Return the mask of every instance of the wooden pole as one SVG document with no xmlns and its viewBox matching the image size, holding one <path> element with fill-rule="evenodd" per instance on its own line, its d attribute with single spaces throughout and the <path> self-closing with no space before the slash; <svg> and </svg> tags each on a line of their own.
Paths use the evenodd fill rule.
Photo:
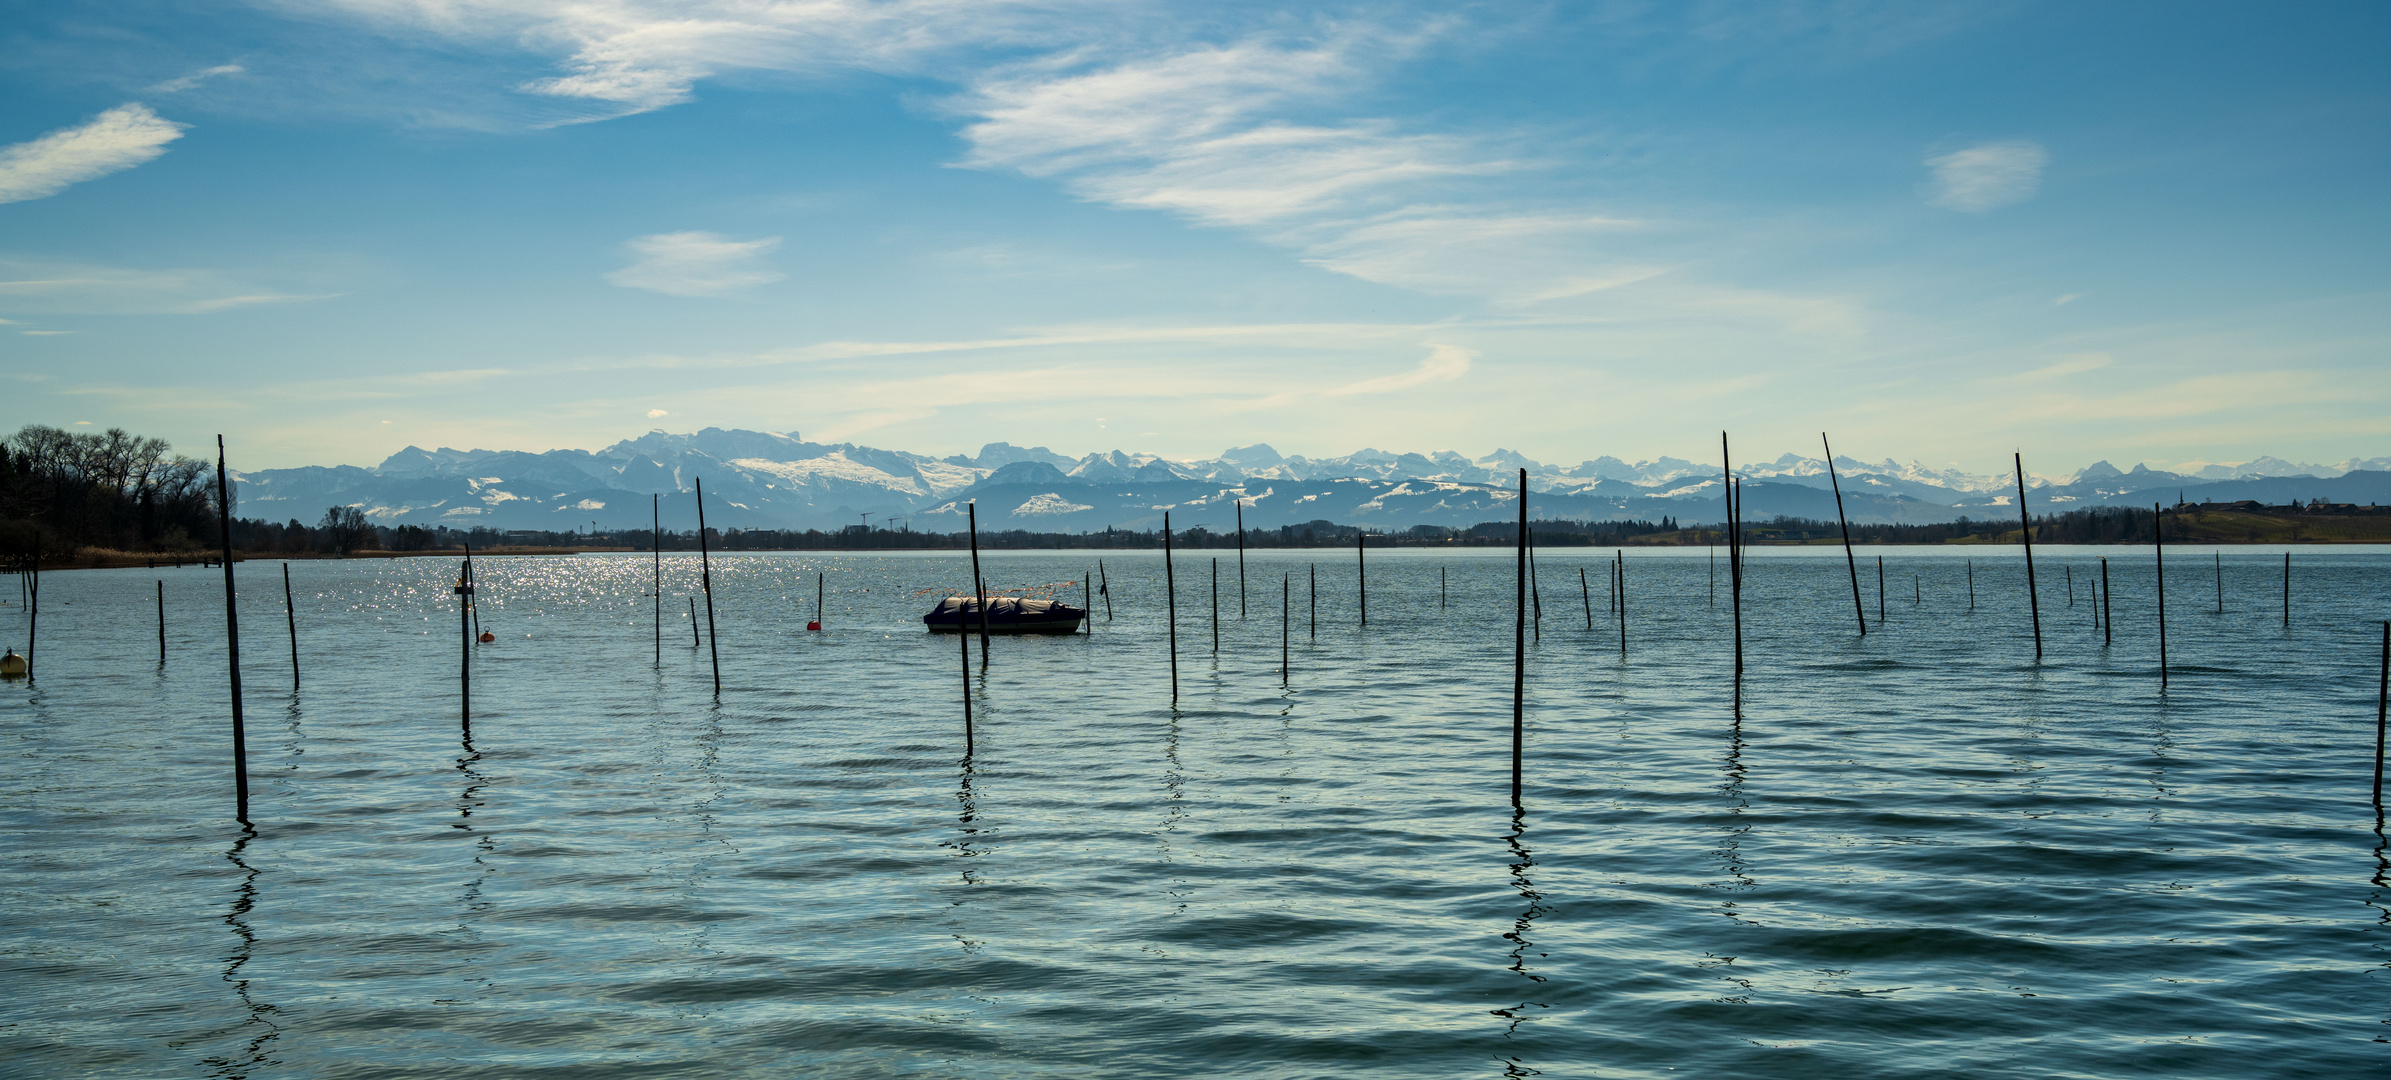
<svg viewBox="0 0 2391 1080">
<path fill-rule="evenodd" d="M 249 787 L 246 769 L 245 733 L 239 660 L 239 637 L 237 625 L 235 572 L 229 523 L 229 494 L 223 437 L 218 435 L 219 457 L 217 469 L 219 520 L 224 574 L 228 669 L 232 726 L 233 760 L 236 801 L 236 820 L 245 826 L 249 825 Z M 33 645 L 28 641 L 28 674 L 30 678 Z M 38 575 L 39 551 L 37 538 L 34 572 Z"/>
<path fill-rule="evenodd" d="M 1291 572 L 1283 572 L 1282 589 L 1282 686 L 1286 686 L 1289 680 L 1290 670 L 1291 614 Z"/>
<path fill-rule="evenodd" d="M 2222 589 L 2221 552 L 2212 552 L 2212 558 L 2214 562 L 2216 598 L 2216 612 L 2221 615 L 2224 611 Z"/>
<path fill-rule="evenodd" d="M 468 732 L 470 724 L 470 668 L 472 636 L 470 610 L 472 603 L 473 586 L 470 574 L 470 546 L 465 545 L 466 556 L 460 563 L 458 584 L 453 591 L 460 601 L 460 712 L 461 724 Z"/>
<path fill-rule="evenodd" d="M 1581 593 L 1585 612 L 1586 628 L 1589 632 L 1593 629 L 1590 602 L 1590 589 L 1583 567 L 1579 571 L 1581 582 Z"/>
<path fill-rule="evenodd" d="M 660 494 L 652 494 L 652 531 L 651 542 L 652 564 L 652 584 L 654 615 L 654 664 L 660 670 L 661 665 L 661 590 L 660 507 Z"/>
<path fill-rule="evenodd" d="M 1973 611 L 1975 607 L 1975 593 L 1973 585 L 1972 559 L 1968 559 L 1967 564 L 1967 584 L 1969 600 L 1969 610 Z"/>
<path fill-rule="evenodd" d="M 1317 635 L 1317 569 L 1316 564 L 1310 564 L 1310 591 L 1308 628 L 1309 636 L 1316 641 Z"/>
<path fill-rule="evenodd" d="M 982 574 L 976 537 L 976 500 L 967 504 L 973 577 L 979 615 L 981 652 L 983 668 L 989 665 L 989 648 L 988 599 Z"/>
<path fill-rule="evenodd" d="M 1113 612 L 1110 600 L 1108 577 L 1103 562 L 1099 560 L 1098 569 L 1098 593 L 1103 596 L 1107 615 L 1107 621 L 1113 621 Z M 1092 620 L 1092 608 L 1090 614 Z"/>
<path fill-rule="evenodd" d="M 282 573 L 286 596 L 286 619 L 288 626 L 293 672 L 293 692 L 297 692 L 300 686 L 300 669 L 297 637 L 295 623 L 295 608 L 287 561 L 282 566 Z"/>
<path fill-rule="evenodd" d="M 2391 620 L 2383 623 L 2383 643 L 2378 672 L 2378 719 L 2373 778 L 2373 802 L 2378 814 L 2378 825 L 2382 814 L 2382 798 L 2387 720 L 2391 720 Z"/>
<path fill-rule="evenodd" d="M 2159 504 L 2154 503 L 2154 565 L 2157 590 L 2157 611 L 2159 646 L 2159 662 L 2162 690 L 2166 689 L 2168 682 L 2167 646 L 2163 565 L 2163 513 Z"/>
<path fill-rule="evenodd" d="M 1248 616 L 1245 554 L 1245 531 L 1242 524 L 1242 498 L 1235 501 L 1238 554 L 1239 614 L 1241 620 Z"/>
<path fill-rule="evenodd" d="M 1178 668 L 1176 660 L 1175 573 L 1172 563 L 1169 512 L 1165 511 L 1163 521 L 1163 547 L 1165 558 L 1166 580 L 1166 614 L 1171 686 L 1171 700 L 1175 707 L 1178 698 Z"/>
<path fill-rule="evenodd" d="M 1628 642 L 1627 616 L 1625 606 L 1624 569 L 1623 552 L 1615 552 L 1615 569 L 1616 591 L 1618 598 L 1618 623 L 1621 657 L 1624 661 L 1628 654 Z"/>
<path fill-rule="evenodd" d="M 720 687 L 718 632 L 715 621 L 714 607 L 711 590 L 709 545 L 703 513 L 702 477 L 694 480 L 701 553 L 701 586 L 707 600 L 706 616 L 707 622 L 706 636 L 712 666 L 714 693 L 718 699 Z"/>
<path fill-rule="evenodd" d="M 166 635 L 163 602 L 163 581 L 159 579 L 156 586 L 157 619 L 159 650 L 159 661 L 162 666 L 166 659 Z"/>
<path fill-rule="evenodd" d="M 1083 571 L 1083 619 L 1084 623 L 1083 634 L 1092 636 L 1094 598 L 1093 593 L 1093 575 Z"/>
<path fill-rule="evenodd" d="M 474 587 L 474 591 L 469 594 L 467 609 L 472 615 L 472 636 L 477 639 L 481 631 L 481 625 L 478 618 L 478 583 L 469 548 L 467 546 L 465 560 L 465 575 L 469 585 Z"/>
<path fill-rule="evenodd" d="M 1211 569 L 1210 601 L 1211 607 L 1212 651 L 1216 655 L 1219 650 L 1219 619 L 1218 558 L 1214 557 L 1210 559 Z"/>
<path fill-rule="evenodd" d="M 694 595 L 687 598 L 689 606 L 689 617 L 692 630 L 692 646 L 693 650 L 702 646 L 701 636 L 699 630 Z"/>
<path fill-rule="evenodd" d="M 1445 567 L 1440 566 L 1440 611 L 1445 610 L 1447 606 L 1447 575 Z"/>
<path fill-rule="evenodd" d="M 1716 544 L 1708 546 L 1708 567 L 1709 571 L 1708 594 L 1708 603 L 1710 607 L 1715 608 L 1716 576 Z"/>
<path fill-rule="evenodd" d="M 1366 532 L 1357 526 L 1357 594 L 1359 605 L 1359 625 L 1366 630 L 1367 620 L 1366 573 Z"/>
<path fill-rule="evenodd" d="M 1540 642 L 1541 617 L 1540 584 L 1538 580 L 1534 546 L 1531 530 L 1527 535 L 1529 587 L 1532 615 L 1532 634 L 1535 641 Z"/>
<path fill-rule="evenodd" d="M 2075 605 L 2075 597 L 2072 582 L 2072 564 L 2063 564 L 2069 608 L 2072 609 Z"/>
<path fill-rule="evenodd" d="M 2291 604 L 2291 556 L 2287 550 L 2284 554 L 2283 568 L 2282 611 L 2282 625 L 2288 629 L 2290 620 Z"/>
<path fill-rule="evenodd" d="M 816 617 L 813 621 L 817 629 L 822 625 L 825 605 L 826 574 L 818 571 L 817 578 L 817 600 Z"/>
<path fill-rule="evenodd" d="M 1856 559 L 1853 552 L 1844 504 L 1839 492 L 1839 482 L 1832 458 L 1831 446 L 1828 442 L 1826 433 L 1822 432 L 1822 442 L 1838 511 L 1838 520 L 1846 553 L 1848 568 L 1860 634 L 1865 637 L 1867 630 L 1859 585 L 1856 573 Z"/>
<path fill-rule="evenodd" d="M 1515 649 L 1512 748 L 1512 801 L 1515 808 L 1520 805 L 1522 796 L 1524 736 L 1524 692 L 1526 636 L 1529 607 L 1528 592 L 1528 536 L 1527 473 L 1523 466 L 1519 471 L 1519 497 L 1520 505 L 1515 574 Z"/>
<path fill-rule="evenodd" d="M 2105 647 L 2113 642 L 2113 608 L 2108 563 L 2107 557 L 2101 557 L 2100 593 L 2101 617 Z"/>
<path fill-rule="evenodd" d="M 2026 490 L 2023 481 L 2022 452 L 2014 452 L 2013 458 L 2018 489 L 2021 515 L 2021 540 L 2023 545 L 2036 659 L 2042 659 L 2043 651 L 2042 636 L 2040 632 L 2038 592 L 2032 554 L 2032 524 L 2026 502 Z"/>
<path fill-rule="evenodd" d="M 1727 433 L 1722 430 L 1723 486 L 1728 535 L 1731 603 L 1733 617 L 1735 696 L 1738 708 L 1740 704 L 1740 678 L 1744 669 L 1740 607 L 1740 550 L 1742 541 L 1739 516 L 1736 512 L 1736 493 Z"/>
<path fill-rule="evenodd" d="M 963 699 L 967 757 L 972 756 L 975 749 L 969 662 L 970 650 L 970 634 L 959 605 L 957 616 L 957 637 L 959 649 L 959 666 Z"/>
</svg>

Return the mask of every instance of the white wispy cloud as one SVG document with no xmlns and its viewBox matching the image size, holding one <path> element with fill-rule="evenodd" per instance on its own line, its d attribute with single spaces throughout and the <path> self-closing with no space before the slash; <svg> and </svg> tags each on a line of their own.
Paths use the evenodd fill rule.
<svg viewBox="0 0 2391 1080">
<path fill-rule="evenodd" d="M 204 314 L 258 305 L 295 303 L 327 299 L 340 295 L 332 292 L 299 293 L 275 288 L 244 273 L 207 269 L 148 269 L 22 259 L 0 254 L 0 300 L 16 312 L 54 314 Z"/>
<path fill-rule="evenodd" d="M 239 63 L 229 63 L 211 67 L 153 85 L 148 89 L 155 93 L 175 93 L 194 89 L 210 78 L 245 73 L 247 69 Z"/>
<path fill-rule="evenodd" d="M 638 237 L 624 245 L 638 259 L 631 265 L 605 275 L 612 284 L 680 296 L 720 296 L 783 279 L 785 275 L 765 265 L 762 257 L 780 245 L 780 236 L 738 242 L 712 232 L 686 231 Z"/>
<path fill-rule="evenodd" d="M 1933 172 L 1928 201 L 1940 206 L 1969 213 L 1981 213 L 2026 200 L 2036 193 L 2049 156 L 2042 146 L 2025 140 L 1982 144 L 1926 160 Z"/>
<path fill-rule="evenodd" d="M 85 125 L 52 132 L 30 141 L 0 148 L 0 203 L 37 199 L 53 195 L 74 184 L 140 165 L 165 153 L 165 144 L 180 137 L 184 125 L 164 120 L 142 104 L 129 103 L 102 113 Z"/>
<path fill-rule="evenodd" d="M 1355 382 L 1327 391 L 1327 396 L 1335 397 L 1387 393 L 1408 389 L 1430 383 L 1456 380 L 1467 374 L 1476 355 L 1472 350 L 1449 345 L 1432 344 L 1430 355 L 1410 372 Z"/>
<path fill-rule="evenodd" d="M 1086 29 L 1076 16 L 1109 6 L 1098 0 L 659 0 L 330 0 L 330 4 L 381 23 L 453 38 L 512 41 L 560 53 L 565 73 L 523 84 L 530 93 L 611 103 L 620 115 L 668 107 L 691 99 L 696 83 L 718 73 L 748 69 L 821 73 L 849 70 L 914 72 L 936 56 L 954 49 L 1018 43 L 1065 49 Z"/>
</svg>

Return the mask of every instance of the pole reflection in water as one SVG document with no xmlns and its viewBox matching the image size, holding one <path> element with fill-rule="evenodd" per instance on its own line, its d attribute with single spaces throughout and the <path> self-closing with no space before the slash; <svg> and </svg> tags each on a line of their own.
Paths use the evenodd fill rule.
<svg viewBox="0 0 2391 1080">
<path fill-rule="evenodd" d="M 483 755 L 474 745 L 468 724 L 460 739 L 461 752 L 454 766 L 464 780 L 455 804 L 460 817 L 450 826 L 473 837 L 472 872 L 458 897 L 461 919 L 449 935 L 477 946 L 481 941 L 478 925 L 494 907 L 484 896 L 485 884 L 493 872 L 494 834 L 477 829 L 471 817 L 486 802 L 481 793 L 490 780 L 476 768 Z M 454 1005 L 482 999 L 494 989 L 494 980 L 479 966 L 479 948 L 464 949 L 463 979 L 473 987 L 470 997 L 437 999 L 439 1004 Z"/>
<path fill-rule="evenodd" d="M 221 978 L 231 986 L 245 1014 L 237 1029 L 248 1036 L 237 1055 L 204 1057 L 201 1063 L 210 1069 L 210 1075 L 222 1077 L 245 1077 L 253 1071 L 281 1064 L 267 1052 L 282 1030 L 273 1018 L 280 1012 L 274 1005 L 259 1002 L 253 995 L 251 981 L 243 971 L 255 953 L 258 940 L 248 920 L 258 897 L 256 882 L 261 872 L 243 859 L 248 843 L 257 836 L 254 828 L 246 827 L 224 856 L 242 873 L 234 899 L 223 919 L 239 939 L 237 946 L 227 957 Z"/>
<path fill-rule="evenodd" d="M 2386 899 L 2386 892 L 2391 890 L 2391 842 L 2386 841 L 2384 819 L 2379 807 L 2373 832 L 2377 840 L 2373 850 L 2375 865 L 2367 904 L 2378 912 L 2374 920 L 2377 925 L 2379 934 L 2391 935 L 2391 899 Z M 2391 954 L 2391 950 L 2378 943 L 2373 947 L 2383 958 L 2377 967 L 2391 974 Z M 2391 1043 L 2391 1035 L 2379 1031 L 2372 1040 L 2377 1043 Z M 2391 1029 L 2391 1010 L 2387 1010 L 2382 1024 Z"/>
<path fill-rule="evenodd" d="M 1166 800 L 1163 819 L 1155 834 L 1159 861 L 1173 868 L 1164 891 L 1172 898 L 1172 914 L 1183 914 L 1188 907 L 1191 891 L 1188 879 L 1177 870 L 1170 841 L 1187 816 L 1184 769 L 1179 749 L 1180 715 L 1174 708 L 1166 731 L 1164 789 Z"/>
<path fill-rule="evenodd" d="M 974 860 L 987 852 L 984 834 L 991 832 L 979 824 L 974 761 L 968 756 L 959 761 L 956 795 L 958 809 L 955 836 L 939 843 L 959 859 L 958 874 L 962 889 L 956 891 L 949 903 L 950 908 L 961 909 L 984 881 Z M 986 940 L 973 937 L 958 912 L 949 924 L 951 934 L 966 954 L 979 954 Z"/>
<path fill-rule="evenodd" d="M 1511 944 L 1508 969 L 1534 984 L 1545 984 L 1548 977 L 1532 972 L 1525 959 L 1535 944 L 1528 936 L 1533 923 L 1551 910 L 1529 874 L 1536 864 L 1533 854 L 1524 844 L 1525 810 L 1515 802 L 1511 819 L 1511 828 L 1505 838 L 1510 856 L 1511 883 L 1525 903 L 1511 930 L 1501 936 Z M 1491 1010 L 1492 1014 L 1505 1018 L 1504 1038 L 1507 1042 L 1517 1037 L 1520 1024 L 1536 1010 L 1549 1008 L 1548 1004 L 1530 998 L 1512 1006 Z M 1501 1056 L 1506 1076 L 1537 1075 L 1537 1071 L 1527 1066 L 1518 1055 L 1506 1053 Z M 1538 958 L 1546 957 L 1544 952 L 1535 952 Z"/>
<path fill-rule="evenodd" d="M 691 741 L 699 752 L 689 771 L 702 797 L 690 805 L 688 820 L 696 829 L 678 889 L 684 914 L 691 917 L 688 926 L 672 928 L 657 935 L 658 944 L 665 944 L 671 936 L 685 931 L 690 979 L 700 984 L 719 977 L 724 950 L 715 941 L 720 921 L 706 916 L 715 861 L 740 854 L 737 845 L 721 832 L 721 810 L 731 791 L 719 768 L 726 735 L 720 702 L 711 703 Z M 692 1000 L 673 1003 L 673 1011 L 688 1021 L 712 1018 L 722 1006 L 719 1002 Z"/>
<path fill-rule="evenodd" d="M 1752 826 L 1743 818 L 1750 805 L 1744 790 L 1747 773 L 1742 754 L 1745 747 L 1739 711 L 1732 720 L 1729 745 L 1722 769 L 1723 779 L 1719 787 L 1725 808 L 1725 820 L 1718 825 L 1720 835 L 1713 853 L 1722 871 L 1719 879 L 1704 883 L 1706 887 L 1722 891 L 1717 913 L 1742 924 L 1751 922 L 1742 915 L 1736 895 L 1755 889 L 1756 881 L 1750 876 L 1740 849 Z M 1714 1000 L 1731 1004 L 1748 1003 L 1754 987 L 1751 980 L 1741 977 L 1733 967 L 1737 957 L 1706 953 L 1706 959 L 1695 966 L 1713 970 L 1736 989 Z"/>
</svg>

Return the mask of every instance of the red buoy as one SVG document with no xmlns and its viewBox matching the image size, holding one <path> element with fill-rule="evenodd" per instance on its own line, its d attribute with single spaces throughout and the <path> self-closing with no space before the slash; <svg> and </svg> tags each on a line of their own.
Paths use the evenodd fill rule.
<svg viewBox="0 0 2391 1080">
<path fill-rule="evenodd" d="M 808 621 L 806 628 L 809 631 L 819 631 L 822 629 L 820 621 Z"/>
<path fill-rule="evenodd" d="M 478 640 L 482 643 L 491 643 L 495 641 L 495 636 L 493 632 L 485 630 L 480 635 Z"/>
</svg>

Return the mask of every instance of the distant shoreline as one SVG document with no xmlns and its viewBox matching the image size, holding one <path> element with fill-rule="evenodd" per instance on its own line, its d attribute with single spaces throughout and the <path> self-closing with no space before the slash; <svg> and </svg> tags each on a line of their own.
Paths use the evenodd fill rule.
<svg viewBox="0 0 2391 1080">
<path fill-rule="evenodd" d="M 2298 522 L 2285 516 L 2188 509 L 2168 515 L 2168 546 L 2336 546 L 2391 543 L 2391 516 L 2313 517 Z M 162 568 L 205 566 L 221 557 L 214 552 L 134 552 L 86 548 L 69 557 L 43 559 L 43 570 Z M 1539 536 L 1537 546 L 1545 551 L 1578 548 L 1700 548 L 1725 545 L 1722 530 L 1688 529 L 1587 542 L 1583 536 Z M 235 551 L 234 562 L 351 561 L 466 556 L 462 547 L 404 551 L 372 549 L 347 553 Z M 951 543 L 910 546 L 739 546 L 733 533 L 713 550 L 718 554 L 801 553 L 840 554 L 966 551 L 969 543 L 958 535 Z M 2018 547 L 2020 529 L 1935 540 L 1875 540 L 1853 537 L 1854 548 L 1913 547 Z M 651 548 L 623 545 L 538 546 L 504 545 L 472 550 L 475 557 L 546 556 L 647 553 Z M 1425 540 L 1393 534 L 1371 534 L 1369 550 L 1507 548 L 1513 541 L 1476 538 Z M 1842 538 L 1757 524 L 1747 527 L 1746 544 L 1751 547 L 1836 547 Z M 1159 551 L 1159 542 L 1101 545 L 1006 544 L 999 536 L 982 535 L 982 551 Z M 1245 544 L 1250 551 L 1336 551 L 1352 548 L 1349 542 L 1292 545 L 1266 542 L 1258 533 Z M 2148 539 L 2099 541 L 2038 537 L 2037 545 L 2148 548 Z M 1206 535 L 1201 542 L 1178 545 L 1181 551 L 1235 550 L 1224 535 Z M 665 549 L 675 555 L 695 554 L 696 547 Z M 1144 534 L 1120 534 L 1120 539 L 1148 540 Z"/>
</svg>

